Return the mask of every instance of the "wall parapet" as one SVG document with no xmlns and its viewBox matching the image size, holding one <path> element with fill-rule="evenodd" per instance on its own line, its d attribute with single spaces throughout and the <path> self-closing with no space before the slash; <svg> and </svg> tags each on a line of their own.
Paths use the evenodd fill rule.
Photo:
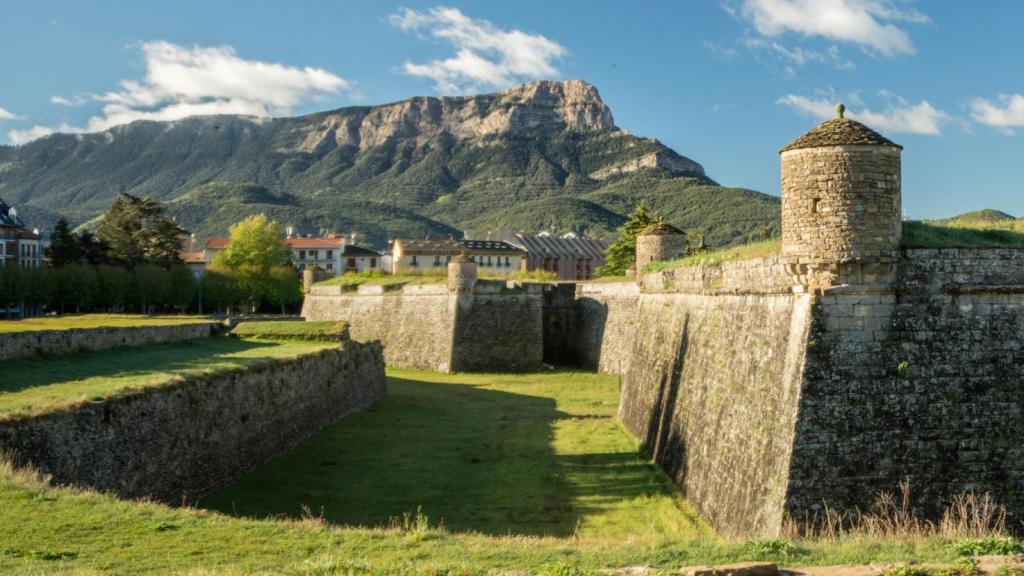
<svg viewBox="0 0 1024 576">
<path fill-rule="evenodd" d="M 222 326 L 219 322 L 210 322 L 149 326 L 81 328 L 61 330 L 46 330 L 0 333 L 0 361 L 42 355 L 60 355 L 83 351 L 97 351 L 120 347 L 176 342 L 186 340 L 206 338 L 220 331 Z"/>
<path fill-rule="evenodd" d="M 85 486 L 131 498 L 146 497 L 172 504 L 192 502 L 240 477 L 246 472 L 300 444 L 327 425 L 369 406 L 385 393 L 384 366 L 380 344 L 348 341 L 339 347 L 246 369 L 207 376 L 192 376 L 162 386 L 146 388 L 100 402 L 90 402 L 35 416 L 25 416 L 0 422 L 0 448 L 12 455 L 16 465 L 30 465 L 52 477 L 55 483 Z"/>
<path fill-rule="evenodd" d="M 703 294 L 781 294 L 793 292 L 793 286 L 798 285 L 780 256 L 769 256 L 736 261 L 688 266 L 644 274 L 640 277 L 639 282 L 644 292 L 656 293 L 665 292 Z"/>
</svg>

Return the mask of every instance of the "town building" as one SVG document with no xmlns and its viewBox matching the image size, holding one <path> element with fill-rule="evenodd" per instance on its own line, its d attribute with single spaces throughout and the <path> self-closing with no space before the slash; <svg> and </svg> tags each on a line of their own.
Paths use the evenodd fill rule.
<svg viewBox="0 0 1024 576">
<path fill-rule="evenodd" d="M 392 271 L 395 275 L 436 271 L 442 272 L 447 270 L 447 265 L 454 257 L 464 254 L 472 261 L 476 263 L 481 273 L 490 274 L 510 274 L 524 269 L 526 252 L 519 247 L 504 241 L 494 240 L 463 240 L 445 239 L 439 240 L 395 239 L 392 245 Z"/>
<path fill-rule="evenodd" d="M 297 270 L 303 270 L 309 267 L 320 270 L 324 274 L 330 276 L 381 269 L 381 254 L 367 248 L 347 243 L 345 237 L 315 237 L 289 236 L 280 241 L 291 250 L 293 264 Z M 188 267 L 199 274 L 212 262 L 217 253 L 225 249 L 229 243 L 229 238 L 215 238 L 206 242 L 204 250 L 200 252 L 186 251 L 181 253 L 182 259 Z"/>
<path fill-rule="evenodd" d="M 544 232 L 537 234 L 526 234 L 513 229 L 483 234 L 481 239 L 503 241 L 521 248 L 526 254 L 526 270 L 553 272 L 559 281 L 574 281 L 594 278 L 597 270 L 605 265 L 605 253 L 609 245 L 606 240 L 581 236 L 571 232 L 560 236 Z"/>
<path fill-rule="evenodd" d="M 44 261 L 44 245 L 38 229 L 29 229 L 17 214 L 17 210 L 0 199 L 0 265 L 16 265 L 23 269 L 29 269 L 41 267 Z"/>
</svg>

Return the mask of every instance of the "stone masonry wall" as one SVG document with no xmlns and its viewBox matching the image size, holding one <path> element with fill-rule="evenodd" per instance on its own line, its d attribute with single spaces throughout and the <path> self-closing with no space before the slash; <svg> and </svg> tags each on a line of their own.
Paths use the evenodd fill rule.
<svg viewBox="0 0 1024 576">
<path fill-rule="evenodd" d="M 336 286 L 314 286 L 304 299 L 302 315 L 308 321 L 332 320 L 349 322 L 351 337 L 365 341 L 378 340 L 383 344 L 385 362 L 390 366 L 446 371 L 450 371 L 454 316 L 449 310 L 449 292 L 445 285 L 406 286 L 403 290 L 385 291 L 379 286 L 360 287 L 359 291 L 344 291 Z"/>
<path fill-rule="evenodd" d="M 149 344 L 174 342 L 208 337 L 220 330 L 221 324 L 214 322 L 198 322 L 187 324 L 156 326 L 108 327 L 81 329 L 29 331 L 0 333 L 0 361 L 26 357 L 40 354 L 59 355 L 82 351 L 93 351 L 125 346 L 137 346 Z"/>
<path fill-rule="evenodd" d="M 577 283 L 576 299 L 577 304 L 576 345 L 575 357 L 582 367 L 605 373 L 624 374 L 631 358 L 632 344 L 638 333 L 636 321 L 639 311 L 640 288 L 635 281 L 617 283 Z"/>
<path fill-rule="evenodd" d="M 782 153 L 782 211 L 783 255 L 793 263 L 838 262 L 851 259 L 874 258 L 896 258 L 899 246 L 902 227 L 901 208 L 900 149 L 890 146 L 830 146 L 789 150 Z"/>
<path fill-rule="evenodd" d="M 825 293 L 816 309 L 792 463 L 789 507 L 795 516 L 824 502 L 837 508 L 868 507 L 880 491 L 896 492 L 900 481 L 908 480 L 916 508 L 936 519 L 951 496 L 964 492 L 988 492 L 1009 511 L 1009 525 L 1018 530 L 1024 517 L 1024 250 L 907 250 L 892 293 Z"/>
<path fill-rule="evenodd" d="M 148 497 L 172 504 L 192 502 L 303 442 L 324 427 L 373 403 L 385 393 L 384 366 L 380 346 L 348 341 L 343 346 L 243 371 L 188 379 L 160 387 L 143 389 L 125 396 L 32 417 L 0 421 L 0 449 L 13 454 L 16 464 L 30 464 L 53 477 L 55 483 L 82 485 L 128 497 Z"/>
<path fill-rule="evenodd" d="M 389 366 L 448 371 L 531 371 L 541 369 L 543 353 L 542 297 L 540 285 L 508 288 L 504 282 L 478 282 L 472 291 L 454 294 L 444 284 L 407 286 L 386 292 L 381 286 L 361 286 L 358 291 L 344 291 L 336 286 L 314 286 L 304 300 L 302 316 L 309 320 L 348 321 L 352 337 L 362 340 L 379 340 L 383 344 L 385 360 Z"/>
<path fill-rule="evenodd" d="M 637 336 L 631 340 L 631 356 L 624 375 L 619 415 L 625 426 L 647 445 L 657 463 L 684 489 L 687 499 L 718 532 L 723 535 L 776 536 L 783 520 L 788 476 L 811 300 L 807 295 L 740 295 L 642 294 L 639 300 Z"/>
</svg>

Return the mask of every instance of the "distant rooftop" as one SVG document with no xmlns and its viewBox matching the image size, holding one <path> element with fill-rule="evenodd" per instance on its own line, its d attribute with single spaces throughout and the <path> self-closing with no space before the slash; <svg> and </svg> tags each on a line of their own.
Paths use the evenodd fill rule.
<svg viewBox="0 0 1024 576">
<path fill-rule="evenodd" d="M 648 236 L 652 235 L 656 236 L 665 235 L 680 235 L 685 233 L 677 228 L 667 223 L 662 222 L 658 222 L 645 227 L 637 236 Z"/>
<path fill-rule="evenodd" d="M 25 226 L 24 222 L 17 216 L 17 211 L 8 205 L 0 198 L 0 226 L 11 228 L 24 228 Z"/>
</svg>

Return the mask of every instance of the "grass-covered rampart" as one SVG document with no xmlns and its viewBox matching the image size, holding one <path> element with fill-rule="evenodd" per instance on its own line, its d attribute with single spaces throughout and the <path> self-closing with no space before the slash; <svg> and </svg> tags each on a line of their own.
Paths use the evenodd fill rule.
<svg viewBox="0 0 1024 576">
<path fill-rule="evenodd" d="M 41 356 L 3 362 L 3 376 L 0 380 L 0 420 L 16 416 L 53 410 L 83 402 L 110 398 L 139 388 L 164 385 L 184 377 L 207 375 L 246 368 L 284 358 L 291 358 L 331 346 L 330 342 L 297 340 L 279 341 L 216 337 L 172 343 L 76 353 L 60 356 Z"/>
<path fill-rule="evenodd" d="M 21 320 L 0 320 L 0 333 L 11 332 L 53 330 L 85 329 L 115 327 L 138 327 L 189 324 L 211 322 L 210 318 L 199 316 L 156 316 L 121 314 L 83 314 L 79 315 L 45 316 L 28 318 Z"/>
<path fill-rule="evenodd" d="M 345 322 L 327 321 L 244 321 L 231 330 L 231 335 L 242 338 L 280 340 L 313 340 L 336 341 L 341 340 L 347 331 L 349 325 Z"/>
</svg>

